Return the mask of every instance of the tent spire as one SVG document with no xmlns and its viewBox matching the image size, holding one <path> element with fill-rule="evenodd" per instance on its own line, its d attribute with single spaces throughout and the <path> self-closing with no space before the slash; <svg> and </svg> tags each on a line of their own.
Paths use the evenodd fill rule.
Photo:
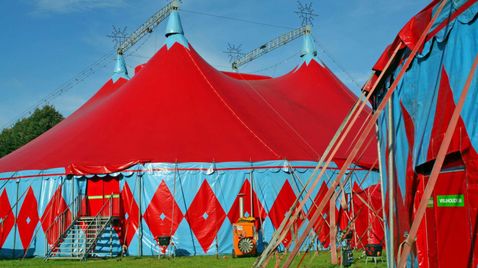
<svg viewBox="0 0 478 268">
<path fill-rule="evenodd" d="M 166 43 L 168 49 L 172 47 L 175 43 L 178 43 L 182 45 L 187 48 L 188 48 L 188 42 L 186 38 L 184 37 L 184 33 L 180 17 L 178 11 L 176 10 L 178 9 L 174 10 L 170 13 L 166 29 L 165 35 L 167 38 L 165 42 L 165 45 Z"/>
<path fill-rule="evenodd" d="M 125 61 L 123 55 L 118 53 L 117 55 L 116 62 L 112 78 L 113 82 L 115 82 L 121 78 L 123 78 L 129 80 L 130 78 L 128 75 L 128 73 Z"/>
<path fill-rule="evenodd" d="M 319 61 L 317 58 L 317 51 L 315 43 L 311 34 L 312 30 L 312 26 L 307 24 L 306 33 L 303 38 L 303 44 L 301 53 L 301 57 L 306 64 L 309 64 L 312 59 L 316 60 L 318 63 Z"/>
</svg>

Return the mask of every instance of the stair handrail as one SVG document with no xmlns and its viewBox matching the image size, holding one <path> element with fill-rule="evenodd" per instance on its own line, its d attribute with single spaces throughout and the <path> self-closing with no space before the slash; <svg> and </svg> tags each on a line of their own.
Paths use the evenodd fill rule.
<svg viewBox="0 0 478 268">
<path fill-rule="evenodd" d="M 80 214 L 81 208 L 82 195 L 78 195 L 62 212 L 57 215 L 45 232 L 45 240 L 47 252 L 45 257 L 49 257 L 53 250 L 60 242 L 64 234 L 68 232 L 74 224 Z M 55 241 L 51 247 L 48 241 L 49 234 L 60 220 L 62 224 L 59 225 L 58 236 Z M 68 227 L 63 230 L 66 217 L 71 208 L 73 208 L 72 213 L 73 217 L 71 222 Z M 76 214 L 74 210 L 76 207 Z"/>
<path fill-rule="evenodd" d="M 103 204 L 100 208 L 97 213 L 94 217 L 92 221 L 87 225 L 87 229 L 89 229 L 90 225 L 94 223 L 98 226 L 99 218 L 104 215 L 102 215 L 106 207 L 106 205 L 111 203 L 112 201 L 113 194 L 111 194 L 107 201 L 103 203 Z M 111 217 L 112 215 L 111 210 L 109 210 L 109 215 L 106 217 Z"/>
<path fill-rule="evenodd" d="M 93 238 L 92 239 L 91 243 L 88 242 L 89 238 L 87 236 L 86 242 L 87 240 L 86 244 L 87 248 L 86 249 L 83 253 L 82 259 L 85 259 L 87 255 L 88 254 L 98 238 L 98 236 L 102 233 L 105 228 L 106 225 L 108 224 L 112 217 L 113 207 L 112 208 L 114 194 L 112 192 L 110 196 L 107 201 L 108 202 L 104 202 L 102 206 L 97 213 L 92 221 L 87 225 L 87 230 L 94 222 L 96 226 L 100 226 L 100 217 L 102 217 L 106 207 L 107 207 L 106 205 L 108 205 L 108 214 L 107 216 L 108 220 L 102 225 L 100 230 L 95 230 L 95 233 Z"/>
</svg>

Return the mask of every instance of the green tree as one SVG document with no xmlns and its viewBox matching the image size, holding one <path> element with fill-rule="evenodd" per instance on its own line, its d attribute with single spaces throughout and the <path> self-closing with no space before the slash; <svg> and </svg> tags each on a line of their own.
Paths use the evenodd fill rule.
<svg viewBox="0 0 478 268">
<path fill-rule="evenodd" d="M 36 109 L 29 117 L 21 119 L 10 128 L 3 129 L 0 135 L 0 158 L 19 148 L 42 134 L 63 120 L 64 118 L 52 105 L 45 105 L 44 107 Z"/>
</svg>

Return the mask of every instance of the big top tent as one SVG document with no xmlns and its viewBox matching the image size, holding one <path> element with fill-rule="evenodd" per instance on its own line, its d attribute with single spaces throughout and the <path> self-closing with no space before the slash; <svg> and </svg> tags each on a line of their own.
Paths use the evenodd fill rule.
<svg viewBox="0 0 478 268">
<path fill-rule="evenodd" d="M 130 78 L 122 56 L 118 56 L 114 75 L 90 100 L 58 125 L 18 150 L 0 159 L 0 217 L 2 221 L 0 232 L 0 254 L 4 257 L 37 256 L 71 254 L 62 244 L 73 236 L 72 231 L 79 218 L 105 214 L 105 204 L 109 204 L 109 213 L 119 221 L 95 240 L 94 251 L 97 255 L 117 254 L 126 248 L 129 255 L 156 255 L 160 250 L 157 241 L 162 236 L 172 237 L 176 254 L 191 255 L 230 253 L 232 249 L 231 229 L 238 216 L 238 193 L 245 195 L 245 213 L 258 219 L 261 239 L 266 242 L 281 222 L 305 181 L 313 172 L 318 160 L 344 118 L 356 101 L 355 97 L 316 56 L 316 52 L 308 46 L 302 53 L 302 64 L 286 75 L 276 78 L 218 71 L 201 58 L 184 36 L 178 13 L 174 11 L 169 18 L 164 46 Z M 363 189 L 378 183 L 376 143 L 373 134 L 351 169 L 352 180 Z M 332 178 L 351 148 L 344 146 L 335 156 L 334 163 L 327 171 L 327 177 Z M 300 232 L 299 224 L 282 243 L 287 248 L 290 238 Z M 327 234 L 322 234 L 316 243 L 326 247 Z M 358 120 L 365 121 L 371 110 L 367 108 Z M 311 36 L 305 36 L 306 42 L 311 43 Z M 345 144 L 351 143 L 353 138 L 346 139 Z M 305 209 L 313 207 L 311 200 Z M 360 129 L 356 127 L 351 131 L 358 133 Z M 320 182 L 326 187 L 328 180 Z"/>
</svg>

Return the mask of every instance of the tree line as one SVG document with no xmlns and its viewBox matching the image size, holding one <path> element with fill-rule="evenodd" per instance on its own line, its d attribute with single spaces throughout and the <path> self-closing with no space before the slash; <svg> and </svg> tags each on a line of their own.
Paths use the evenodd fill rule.
<svg viewBox="0 0 478 268">
<path fill-rule="evenodd" d="M 56 110 L 52 105 L 47 105 L 36 109 L 31 115 L 16 122 L 12 127 L 3 129 L 0 134 L 0 158 L 12 152 L 36 138 L 60 122 L 64 119 L 63 115 Z"/>
</svg>

